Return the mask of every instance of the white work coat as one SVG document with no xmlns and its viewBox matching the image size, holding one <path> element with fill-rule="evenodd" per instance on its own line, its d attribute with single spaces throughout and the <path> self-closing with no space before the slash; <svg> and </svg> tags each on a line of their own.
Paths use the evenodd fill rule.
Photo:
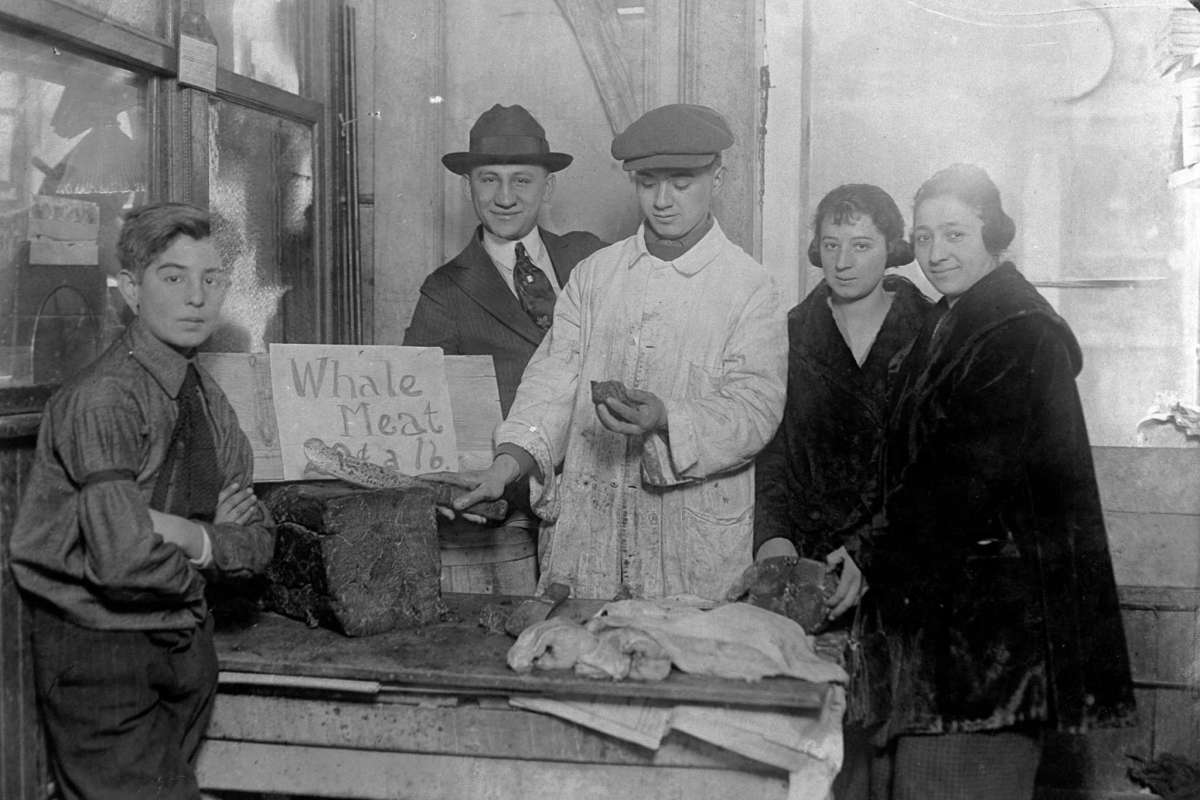
<svg viewBox="0 0 1200 800">
<path fill-rule="evenodd" d="M 754 491 L 753 458 L 773 435 L 781 419 L 786 389 L 786 323 L 776 288 L 767 270 L 728 240 L 715 222 L 710 231 L 677 260 L 666 262 L 647 252 L 642 231 L 595 253 L 577 266 L 556 304 L 553 325 L 526 368 L 510 414 L 495 430 L 495 443 L 513 443 L 531 453 L 546 481 L 531 480 L 533 509 L 543 518 L 541 587 L 554 580 L 568 583 L 577 597 L 611 598 L 622 589 L 635 597 L 654 598 L 686 592 L 718 600 L 751 561 Z M 666 403 L 668 431 L 632 438 L 603 428 L 591 400 L 591 382 L 609 380 L 652 392 Z"/>
</svg>

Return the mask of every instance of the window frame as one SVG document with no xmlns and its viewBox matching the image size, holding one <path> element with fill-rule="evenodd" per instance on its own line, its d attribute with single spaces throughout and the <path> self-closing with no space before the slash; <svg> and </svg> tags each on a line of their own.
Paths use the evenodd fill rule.
<svg viewBox="0 0 1200 800">
<path fill-rule="evenodd" d="M 180 84 L 176 79 L 178 59 L 175 34 L 182 9 L 203 10 L 203 0 L 176 0 L 162 5 L 167 38 L 156 37 L 82 8 L 51 0 L 0 0 L 0 30 L 68 48 L 82 56 L 147 75 L 147 129 L 150 151 L 147 197 L 152 201 L 173 200 L 209 207 L 209 92 Z M 344 3 L 301 3 L 301 53 L 299 61 L 301 95 L 292 93 L 218 67 L 213 97 L 309 126 L 314 149 L 314 253 L 321 341 L 337 341 L 335 298 L 345 298 L 362 287 L 336 286 L 338 274 L 333 262 L 337 98 L 331 77 L 333 30 Z M 0 435 L 27 434 L 36 428 L 36 416 L 56 386 L 52 384 L 0 387 Z"/>
</svg>

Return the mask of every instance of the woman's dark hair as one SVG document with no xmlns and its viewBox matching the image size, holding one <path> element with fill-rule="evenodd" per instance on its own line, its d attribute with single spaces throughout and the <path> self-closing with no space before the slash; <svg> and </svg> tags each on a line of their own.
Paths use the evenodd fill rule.
<svg viewBox="0 0 1200 800">
<path fill-rule="evenodd" d="M 868 184 L 845 184 L 830 191 L 819 203 L 813 221 L 814 234 L 808 249 L 808 256 L 812 266 L 821 267 L 819 240 L 821 224 L 827 220 L 837 224 L 851 223 L 863 215 L 867 216 L 884 236 L 887 247 L 886 267 L 894 267 L 910 263 L 914 258 L 911 246 L 904 238 L 904 222 L 900 211 L 892 197 L 879 187 Z"/>
<path fill-rule="evenodd" d="M 165 202 L 145 205 L 133 209 L 126 214 L 117 244 L 117 253 L 122 269 L 127 271 L 140 281 L 145 269 L 153 260 L 170 247 L 176 238 L 181 235 L 197 240 L 208 239 L 211 234 L 211 218 L 208 211 L 189 204 L 173 202 Z"/>
<path fill-rule="evenodd" d="M 983 222 L 981 235 L 985 248 L 993 255 L 998 255 L 1010 245 L 1015 235 L 1015 224 L 1003 209 L 998 188 L 983 169 L 975 165 L 958 163 L 941 170 L 925 181 L 917 192 L 914 199 L 914 210 L 927 200 L 941 196 L 954 197 L 977 212 Z"/>
</svg>

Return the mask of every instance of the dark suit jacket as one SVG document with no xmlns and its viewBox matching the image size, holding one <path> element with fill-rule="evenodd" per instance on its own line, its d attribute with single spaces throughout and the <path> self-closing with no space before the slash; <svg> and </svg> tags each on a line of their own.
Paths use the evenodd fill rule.
<svg viewBox="0 0 1200 800">
<path fill-rule="evenodd" d="M 492 355 L 494 359 L 502 413 L 507 415 L 525 367 L 544 335 L 523 309 L 483 247 L 481 229 L 477 228 L 468 246 L 453 259 L 430 274 L 422 285 L 418 302 L 403 341 L 407 346 L 438 346 L 448 355 Z M 577 231 L 560 236 L 538 229 L 560 284 L 564 286 L 575 265 L 607 244 L 589 232 Z"/>
</svg>

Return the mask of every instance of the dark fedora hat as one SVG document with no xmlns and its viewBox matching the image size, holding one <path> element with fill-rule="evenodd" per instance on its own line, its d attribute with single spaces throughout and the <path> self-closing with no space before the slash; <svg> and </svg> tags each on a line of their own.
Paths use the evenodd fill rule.
<svg viewBox="0 0 1200 800">
<path fill-rule="evenodd" d="M 482 114 L 470 130 L 469 151 L 448 153 L 441 158 L 444 166 L 456 174 L 466 175 L 475 167 L 491 164 L 530 164 L 542 166 L 551 172 L 560 171 L 574 160 L 570 154 L 551 152 L 543 128 L 522 105 L 502 106 L 498 104 Z"/>
</svg>

